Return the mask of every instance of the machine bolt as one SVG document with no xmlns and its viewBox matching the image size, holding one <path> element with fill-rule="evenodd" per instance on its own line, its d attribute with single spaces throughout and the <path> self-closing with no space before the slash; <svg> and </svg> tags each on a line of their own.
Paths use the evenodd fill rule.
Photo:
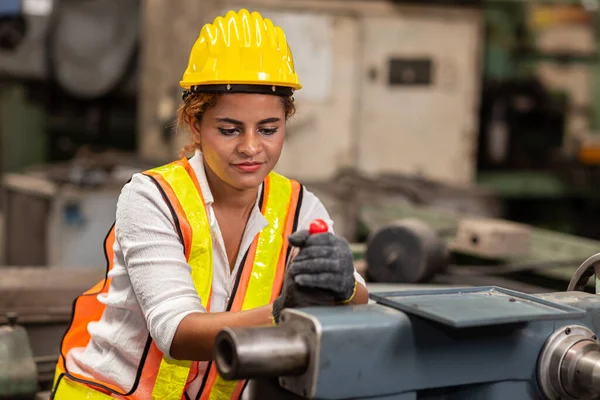
<svg viewBox="0 0 600 400">
<path fill-rule="evenodd" d="M 512 297 L 510 299 L 509 297 L 509 302 L 516 302 L 516 299 Z"/>
<path fill-rule="evenodd" d="M 596 341 L 597 340 L 597 336 L 595 335 L 593 335 L 592 338 L 592 340 Z"/>
<path fill-rule="evenodd" d="M 18 318 L 18 314 L 16 312 L 10 311 L 5 314 L 5 316 L 10 326 L 16 326 Z"/>
<path fill-rule="evenodd" d="M 565 334 L 568 335 L 571 333 L 571 329 L 570 328 L 566 328 L 565 330 Z"/>
</svg>

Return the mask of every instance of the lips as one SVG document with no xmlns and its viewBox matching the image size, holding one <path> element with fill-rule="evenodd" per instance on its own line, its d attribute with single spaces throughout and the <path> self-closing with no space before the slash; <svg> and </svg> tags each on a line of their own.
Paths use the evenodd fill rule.
<svg viewBox="0 0 600 400">
<path fill-rule="evenodd" d="M 242 171 L 248 173 L 255 172 L 260 168 L 263 163 L 253 162 L 246 162 L 242 163 L 232 164 L 235 168 Z"/>
</svg>

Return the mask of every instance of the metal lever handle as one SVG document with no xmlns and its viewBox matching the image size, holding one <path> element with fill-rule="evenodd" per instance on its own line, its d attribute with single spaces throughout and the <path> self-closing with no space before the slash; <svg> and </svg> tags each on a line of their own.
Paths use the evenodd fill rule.
<svg viewBox="0 0 600 400">
<path fill-rule="evenodd" d="M 600 252 L 590 257 L 582 263 L 580 267 L 576 271 L 570 281 L 568 286 L 567 291 L 584 291 L 585 287 L 589 280 L 594 274 L 598 275 L 600 272 Z M 598 294 L 599 289 L 599 285 L 597 281 L 596 288 L 596 294 Z M 600 279 L 600 276 L 597 277 Z"/>
</svg>

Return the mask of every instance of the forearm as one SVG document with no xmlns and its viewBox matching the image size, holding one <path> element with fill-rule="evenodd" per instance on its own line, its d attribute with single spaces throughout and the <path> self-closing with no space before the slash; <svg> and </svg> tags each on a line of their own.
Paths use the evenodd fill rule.
<svg viewBox="0 0 600 400">
<path fill-rule="evenodd" d="M 170 349 L 170 353 L 173 358 L 180 360 L 203 361 L 207 361 L 212 359 L 214 341 L 216 336 L 219 331 L 226 327 L 247 327 L 268 325 L 272 324 L 271 313 L 271 305 L 270 305 L 246 311 L 236 312 L 202 313 L 193 313 L 186 316 L 179 325 L 174 336 Z"/>
</svg>

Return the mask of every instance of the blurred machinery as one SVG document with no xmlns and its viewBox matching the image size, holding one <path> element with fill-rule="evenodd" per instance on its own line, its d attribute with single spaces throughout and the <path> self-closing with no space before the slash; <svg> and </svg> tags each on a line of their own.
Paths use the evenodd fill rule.
<svg viewBox="0 0 600 400">
<path fill-rule="evenodd" d="M 228 379 L 252 379 L 249 389 L 253 398 L 304 399 L 448 399 L 591 400 L 600 398 L 600 296 L 580 291 L 594 271 L 600 255 L 596 255 L 583 264 L 569 286 L 569 292 L 529 295 L 497 287 L 489 287 L 380 293 L 370 295 L 375 304 L 347 307 L 284 310 L 280 326 L 260 328 L 227 328 L 220 332 L 215 343 L 215 361 L 221 374 Z"/>
<path fill-rule="evenodd" d="M 19 172 L 27 166 L 72 159 L 81 146 L 105 147 L 135 151 L 136 88 L 135 82 L 139 5 L 138 0 L 97 0 L 89 1 L 67 0 L 2 0 L 0 7 L 0 128 L 2 171 Z"/>
<path fill-rule="evenodd" d="M 414 219 L 404 219 L 388 225 L 374 232 L 370 237 L 368 242 L 365 256 L 368 267 L 366 273 L 369 280 L 377 282 L 408 282 L 413 283 L 426 282 L 432 279 L 434 275 L 445 270 L 447 265 L 447 251 L 444 241 L 431 229 L 421 221 Z"/>
<path fill-rule="evenodd" d="M 114 220 L 117 200 L 123 186 L 130 178 L 133 173 L 140 172 L 153 166 L 128 153 L 104 152 L 99 155 L 81 149 L 76 157 L 68 162 L 28 168 L 20 173 L 6 173 L 2 179 L 1 198 L 5 213 L 2 223 L 2 254 L 0 263 L 11 266 L 38 267 L 54 266 L 84 268 L 102 268 L 105 264 L 105 256 L 102 244 Z"/>
<path fill-rule="evenodd" d="M 482 79 L 482 94 L 479 112 L 479 136 L 478 140 L 477 183 L 496 192 L 503 201 L 505 218 L 596 239 L 600 238 L 600 231 L 594 221 L 600 209 L 597 189 L 600 176 L 599 159 L 600 98 L 597 83 L 600 69 L 598 35 L 600 23 L 597 2 L 545 1 L 518 2 L 485 2 L 484 17 L 486 21 Z"/>
<path fill-rule="evenodd" d="M 539 293 L 565 289 L 580 264 L 600 247 L 600 242 L 593 240 L 499 219 L 441 210 L 436 208 L 388 200 L 360 205 L 360 217 L 370 232 L 365 244 L 355 244 L 354 249 L 357 266 L 370 282 L 455 284 L 462 285 L 495 285 L 527 293 Z M 585 290 L 592 291 L 591 285 Z"/>
<path fill-rule="evenodd" d="M 94 0 L 82 2 L 75 0 L 4 0 L 0 8 L 0 46 L 0 78 L 39 83 L 55 83 L 64 91 L 81 100 L 95 99 L 104 96 L 121 84 L 134 54 L 138 38 L 138 0 L 115 1 L 111 0 Z"/>
<path fill-rule="evenodd" d="M 0 268 L 0 399 L 32 399 L 37 392 L 50 389 L 54 376 L 54 371 L 59 352 L 61 339 L 71 320 L 72 304 L 75 298 L 105 276 L 104 268 L 19 268 Z"/>
<path fill-rule="evenodd" d="M 22 326 L 18 326 L 16 316 L 9 314 L 7 318 L 8 324 L 0 327 L 0 398 L 4 399 L 13 398 L 32 398 L 38 390 L 37 371 L 36 366 L 31 348 L 30 339 L 26 331 Z"/>
<path fill-rule="evenodd" d="M 26 30 L 26 24 L 23 15 L 22 5 L 20 0 L 5 0 L 0 6 L 0 49 L 5 50 L 14 50 L 24 38 Z"/>
<path fill-rule="evenodd" d="M 486 82 L 482 96 L 478 160 L 478 167 L 483 170 L 530 170 L 549 169 L 559 161 L 563 148 L 566 123 L 567 106 L 565 97 L 555 97 L 536 79 L 531 78 L 519 80 L 496 82 Z"/>
</svg>

